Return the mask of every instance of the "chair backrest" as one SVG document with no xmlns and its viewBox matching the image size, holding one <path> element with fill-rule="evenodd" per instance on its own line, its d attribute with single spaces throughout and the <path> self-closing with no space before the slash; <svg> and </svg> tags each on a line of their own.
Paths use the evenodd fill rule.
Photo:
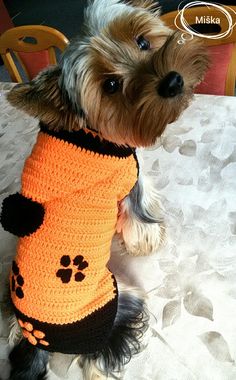
<svg viewBox="0 0 236 380">
<path fill-rule="evenodd" d="M 69 42 L 67 38 L 62 33 L 55 29 L 47 26 L 39 25 L 31 25 L 27 26 L 21 26 L 12 28 L 4 32 L 0 37 L 0 54 L 13 82 L 21 83 L 23 81 L 21 76 L 12 57 L 12 52 L 20 62 L 28 78 L 31 79 L 42 69 L 49 64 L 56 64 L 56 60 L 55 47 L 62 51 L 65 49 Z"/>
</svg>

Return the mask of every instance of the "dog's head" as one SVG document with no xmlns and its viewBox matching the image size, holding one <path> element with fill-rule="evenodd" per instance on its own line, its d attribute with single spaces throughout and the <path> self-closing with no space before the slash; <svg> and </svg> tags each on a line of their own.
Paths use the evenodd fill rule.
<svg viewBox="0 0 236 380">
<path fill-rule="evenodd" d="M 135 0 L 126 2 L 119 0 L 95 0 L 88 7 L 85 12 L 84 34 L 70 44 L 66 50 L 59 65 L 48 69 L 40 74 L 30 83 L 16 86 L 8 96 L 12 104 L 39 118 L 51 128 L 74 130 L 87 126 L 99 132 L 102 137 L 118 144 L 133 146 L 148 146 L 154 143 L 164 130 L 167 124 L 173 122 L 187 106 L 192 96 L 194 87 L 201 81 L 208 65 L 208 60 L 205 50 L 199 41 L 195 38 L 182 44 L 179 43 L 181 33 L 172 31 L 164 25 L 159 16 L 159 12 L 152 0 Z"/>
</svg>

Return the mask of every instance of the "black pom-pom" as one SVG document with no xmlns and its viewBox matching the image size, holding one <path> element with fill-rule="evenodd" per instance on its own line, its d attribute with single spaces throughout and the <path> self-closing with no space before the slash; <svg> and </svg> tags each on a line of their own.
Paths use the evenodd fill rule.
<svg viewBox="0 0 236 380">
<path fill-rule="evenodd" d="M 27 236 L 36 231 L 40 226 L 43 222 L 44 214 L 45 212 L 43 206 L 39 203 L 30 199 L 29 199 L 18 193 L 11 195 L 3 200 L 2 208 L 2 212 L 0 218 L 1 223 L 4 229 L 12 233 L 17 236 L 22 237 Z"/>
</svg>

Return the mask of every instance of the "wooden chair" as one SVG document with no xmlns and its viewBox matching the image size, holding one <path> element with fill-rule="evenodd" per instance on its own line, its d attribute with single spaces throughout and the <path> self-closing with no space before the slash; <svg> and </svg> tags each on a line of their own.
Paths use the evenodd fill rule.
<svg viewBox="0 0 236 380">
<path fill-rule="evenodd" d="M 236 76 L 236 26 L 233 27 L 232 33 L 225 37 L 219 39 L 203 38 L 204 43 L 208 46 L 209 53 L 211 60 L 211 66 L 205 76 L 204 80 L 197 88 L 195 92 L 200 93 L 205 93 L 219 95 L 229 95 L 233 96 L 235 94 Z M 228 21 L 217 8 L 211 7 L 203 6 L 186 9 L 184 12 L 184 17 L 188 24 L 196 31 L 203 34 L 214 35 L 226 31 L 228 27 Z M 175 30 L 183 27 L 178 16 L 179 11 L 174 11 L 160 16 L 166 25 Z M 197 23 L 197 16 L 198 18 L 198 22 L 201 16 L 203 21 L 208 15 L 219 19 L 219 24 L 202 23 L 204 24 Z M 232 5 L 228 5 L 232 10 L 231 14 L 233 21 L 233 25 L 236 21 L 236 6 Z M 174 22 L 174 21 L 176 19 L 177 29 Z M 222 6 L 229 11 L 229 8 Z"/>
<path fill-rule="evenodd" d="M 50 64 L 56 64 L 56 60 L 55 47 L 62 51 L 65 49 L 69 42 L 67 38 L 59 31 L 50 27 L 41 25 L 30 25 L 28 26 L 20 26 L 9 29 L 0 36 L 0 54 L 13 82 L 21 83 L 23 81 L 19 72 L 13 59 L 13 54 L 17 57 L 27 76 L 31 80 L 37 73 Z"/>
</svg>

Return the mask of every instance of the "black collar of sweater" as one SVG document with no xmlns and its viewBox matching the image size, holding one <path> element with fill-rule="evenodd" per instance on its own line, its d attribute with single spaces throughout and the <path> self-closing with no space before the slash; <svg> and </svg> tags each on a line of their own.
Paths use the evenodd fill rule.
<svg viewBox="0 0 236 380">
<path fill-rule="evenodd" d="M 100 139 L 98 135 L 94 136 L 92 132 L 88 134 L 85 130 L 81 129 L 77 131 L 72 131 L 70 132 L 65 130 L 55 131 L 50 129 L 47 125 L 42 122 L 39 123 L 41 132 L 46 133 L 51 136 L 55 137 L 61 140 L 66 141 L 75 145 L 78 147 L 100 154 L 105 155 L 112 156 L 120 158 L 124 158 L 128 157 L 133 154 L 135 155 L 135 149 L 130 147 L 120 146 L 117 145 L 104 139 Z"/>
</svg>

